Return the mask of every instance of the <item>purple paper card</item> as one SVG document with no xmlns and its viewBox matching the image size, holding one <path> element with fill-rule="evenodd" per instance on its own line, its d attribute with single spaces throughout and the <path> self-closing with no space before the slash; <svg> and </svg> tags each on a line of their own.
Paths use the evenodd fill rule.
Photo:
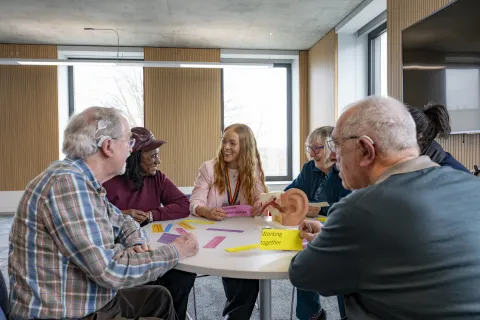
<svg viewBox="0 0 480 320">
<path fill-rule="evenodd" d="M 251 217 L 251 206 L 247 205 L 237 205 L 235 206 L 228 206 L 222 207 L 222 209 L 228 217 L 245 216 L 249 217 L 250 215 Z"/>
<path fill-rule="evenodd" d="M 168 244 L 172 242 L 181 235 L 172 234 L 168 233 L 163 233 L 162 235 L 157 241 L 161 243 Z"/>
<path fill-rule="evenodd" d="M 213 228 L 207 228 L 207 230 L 215 231 L 232 232 L 243 233 L 244 231 L 245 230 L 233 229 L 229 229 Z"/>
</svg>

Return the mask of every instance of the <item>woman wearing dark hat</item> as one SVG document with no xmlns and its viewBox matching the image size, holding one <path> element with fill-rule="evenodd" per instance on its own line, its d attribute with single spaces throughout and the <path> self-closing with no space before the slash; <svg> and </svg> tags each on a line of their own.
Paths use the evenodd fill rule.
<svg viewBox="0 0 480 320">
<path fill-rule="evenodd" d="M 159 148 L 165 141 L 155 139 L 154 135 L 147 129 L 142 127 L 135 127 L 131 129 L 135 143 L 130 156 L 127 160 L 125 173 L 106 182 L 102 185 L 107 190 L 107 197 L 110 202 L 143 226 L 153 221 L 170 220 L 187 217 L 190 213 L 190 204 L 188 198 L 176 187 L 174 183 L 156 167 L 160 164 L 159 155 Z M 162 285 L 168 289 L 172 296 L 176 312 L 179 319 L 185 319 L 189 294 L 195 280 L 195 274 L 172 269 L 156 280 L 155 284 Z"/>
</svg>

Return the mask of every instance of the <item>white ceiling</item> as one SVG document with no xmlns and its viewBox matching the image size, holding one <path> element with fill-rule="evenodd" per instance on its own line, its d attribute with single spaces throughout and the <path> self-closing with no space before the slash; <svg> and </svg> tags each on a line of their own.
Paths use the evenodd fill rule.
<svg viewBox="0 0 480 320">
<path fill-rule="evenodd" d="M 103 28 L 110 28 L 118 30 L 121 46 L 138 46 L 210 48 L 259 49 L 273 49 L 296 50 L 308 49 L 312 46 L 360 4 L 364 0 L 0 0 L 0 43 L 56 44 L 61 45 L 97 45 L 108 46 L 117 44 L 117 37 L 113 31 L 85 31 L 84 27 Z"/>
</svg>

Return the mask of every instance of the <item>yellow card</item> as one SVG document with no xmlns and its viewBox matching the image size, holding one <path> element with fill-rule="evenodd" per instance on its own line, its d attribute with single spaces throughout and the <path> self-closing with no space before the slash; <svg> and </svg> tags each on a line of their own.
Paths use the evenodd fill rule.
<svg viewBox="0 0 480 320">
<path fill-rule="evenodd" d="M 190 230 L 192 230 L 196 228 L 186 222 L 181 222 L 177 224 L 179 225 L 185 229 Z"/>
<path fill-rule="evenodd" d="M 195 220 L 183 220 L 183 222 L 193 223 L 202 224 L 214 224 L 217 222 L 211 221 Z"/>
<path fill-rule="evenodd" d="M 291 250 L 302 251 L 302 240 L 299 236 L 299 230 L 270 229 L 263 229 L 260 242 L 260 250 Z"/>
<path fill-rule="evenodd" d="M 320 222 L 325 223 L 327 219 L 327 217 L 325 216 L 320 216 L 316 218 L 318 219 L 316 220 L 322 221 Z"/>
<path fill-rule="evenodd" d="M 228 252 L 236 252 L 250 250 L 260 247 L 260 244 L 254 244 L 250 245 L 242 246 L 230 248 L 226 248 L 224 249 Z"/>
<path fill-rule="evenodd" d="M 154 233 L 159 233 L 164 232 L 164 230 L 161 224 L 152 224 L 152 229 Z"/>
</svg>

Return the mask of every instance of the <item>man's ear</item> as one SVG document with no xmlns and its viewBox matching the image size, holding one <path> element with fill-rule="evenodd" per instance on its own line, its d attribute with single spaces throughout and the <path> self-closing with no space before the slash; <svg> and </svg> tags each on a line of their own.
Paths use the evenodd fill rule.
<svg viewBox="0 0 480 320">
<path fill-rule="evenodd" d="M 371 165 L 374 161 L 376 157 L 376 154 L 374 146 L 368 139 L 364 138 L 359 138 L 357 142 L 357 148 L 359 152 L 360 158 L 360 166 L 362 167 L 366 167 Z"/>
<path fill-rule="evenodd" d="M 102 146 L 99 148 L 102 153 L 107 157 L 109 158 L 113 156 L 112 141 L 112 139 L 108 138 L 102 142 Z"/>
</svg>

